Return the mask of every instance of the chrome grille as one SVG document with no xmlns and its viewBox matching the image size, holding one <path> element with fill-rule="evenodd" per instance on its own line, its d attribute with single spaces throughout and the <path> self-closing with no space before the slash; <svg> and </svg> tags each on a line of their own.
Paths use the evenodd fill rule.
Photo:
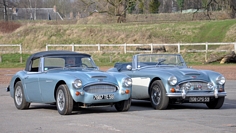
<svg viewBox="0 0 236 133">
<path fill-rule="evenodd" d="M 84 91 L 90 93 L 108 93 L 115 92 L 117 89 L 117 87 L 112 85 L 104 84 L 96 84 L 98 85 L 94 85 L 86 86 L 84 89 Z"/>
<path fill-rule="evenodd" d="M 180 88 L 183 89 L 188 90 L 192 91 L 190 90 L 197 91 L 209 91 L 212 89 L 208 88 L 208 84 L 207 86 L 208 83 L 204 82 L 192 81 L 191 82 L 187 82 L 180 84 Z"/>
</svg>

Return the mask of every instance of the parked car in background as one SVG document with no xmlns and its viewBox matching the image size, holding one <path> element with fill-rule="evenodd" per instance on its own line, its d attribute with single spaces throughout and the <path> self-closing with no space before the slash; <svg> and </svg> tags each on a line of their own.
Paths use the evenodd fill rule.
<svg viewBox="0 0 236 133">
<path fill-rule="evenodd" d="M 110 106 L 114 105 L 117 111 L 128 111 L 130 107 L 131 101 L 131 95 L 132 81 L 130 77 L 125 74 L 116 72 L 102 72 L 95 64 L 90 55 L 69 51 L 44 51 L 33 54 L 29 57 L 26 63 L 25 70 L 19 71 L 13 76 L 7 89 L 14 100 L 16 108 L 21 110 L 29 108 L 31 103 L 56 103 L 57 109 L 59 114 L 63 115 L 72 114 L 73 107 L 77 106 L 84 107 L 88 107 L 109 105 Z"/>
<path fill-rule="evenodd" d="M 133 83 L 132 88 L 132 98 L 135 99 L 146 100 L 146 99 L 150 100 L 152 105 L 154 109 L 162 110 L 167 108 L 169 104 L 180 103 L 205 103 L 209 109 L 218 109 L 222 107 L 226 95 L 225 88 L 225 77 L 220 73 L 208 70 L 198 70 L 187 67 L 187 66 L 183 58 L 180 54 L 135 54 L 133 58 L 132 62 L 124 63 L 116 63 L 113 68 L 112 68 L 107 71 L 112 72 L 118 72 L 123 73 L 129 75 L 132 79 Z"/>
</svg>

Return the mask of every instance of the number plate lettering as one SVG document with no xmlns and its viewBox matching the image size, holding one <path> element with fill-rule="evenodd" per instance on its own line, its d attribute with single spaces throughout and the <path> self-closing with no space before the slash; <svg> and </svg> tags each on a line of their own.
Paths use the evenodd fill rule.
<svg viewBox="0 0 236 133">
<path fill-rule="evenodd" d="M 93 98 L 95 100 L 110 99 L 114 99 L 114 94 L 101 94 L 99 95 L 94 95 Z"/>
<path fill-rule="evenodd" d="M 189 100 L 189 102 L 209 102 L 210 100 L 210 98 L 208 97 L 190 97 Z"/>
</svg>

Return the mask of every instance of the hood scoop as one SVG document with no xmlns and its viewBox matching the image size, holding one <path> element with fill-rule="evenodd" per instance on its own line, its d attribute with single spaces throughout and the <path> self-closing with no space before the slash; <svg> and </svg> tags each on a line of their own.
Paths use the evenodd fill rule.
<svg viewBox="0 0 236 133">
<path fill-rule="evenodd" d="M 106 76 L 93 76 L 90 78 L 102 79 L 104 79 L 108 77 Z"/>
<path fill-rule="evenodd" d="M 182 74 L 185 75 L 199 75 L 201 74 L 197 71 L 191 70 L 185 70 L 187 71 L 182 71 Z"/>
</svg>

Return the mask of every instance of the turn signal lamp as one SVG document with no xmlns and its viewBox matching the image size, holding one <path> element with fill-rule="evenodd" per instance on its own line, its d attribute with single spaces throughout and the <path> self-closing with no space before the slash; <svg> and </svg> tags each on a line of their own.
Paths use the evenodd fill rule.
<svg viewBox="0 0 236 133">
<path fill-rule="evenodd" d="M 217 91 L 222 92 L 224 92 L 224 90 L 225 89 L 221 88 Z"/>
<path fill-rule="evenodd" d="M 78 95 L 82 94 L 78 91 L 76 91 L 75 94 L 76 96 L 80 96 Z"/>
<path fill-rule="evenodd" d="M 176 91 L 174 90 L 176 89 L 172 88 L 171 87 L 170 92 L 174 93 Z"/>
<path fill-rule="evenodd" d="M 125 93 L 128 94 L 130 93 L 130 90 L 126 90 Z"/>
</svg>

